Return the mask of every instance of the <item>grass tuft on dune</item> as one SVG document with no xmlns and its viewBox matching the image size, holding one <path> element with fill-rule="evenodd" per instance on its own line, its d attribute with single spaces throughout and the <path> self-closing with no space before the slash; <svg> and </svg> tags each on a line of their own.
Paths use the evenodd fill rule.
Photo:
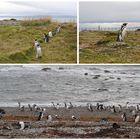
<svg viewBox="0 0 140 140">
<path fill-rule="evenodd" d="M 74 22 L 68 22 L 61 24 L 63 23 L 54 22 L 49 16 L 48 18 L 34 19 L 27 19 L 20 21 L 10 21 L 12 20 L 6 21 L 1 21 L 0 24 L 0 63 L 76 63 L 76 50 L 77 44 L 76 37 L 77 39 L 77 34 Z M 58 25 L 62 25 L 62 28 L 60 32 L 49 40 L 49 43 L 45 43 L 43 34 L 55 30 L 55 29 Z M 40 41 L 43 55 L 43 57 L 38 59 L 35 58 L 36 53 L 34 49 L 34 39 L 38 39 Z"/>
<path fill-rule="evenodd" d="M 80 34 L 80 63 L 140 63 L 140 32 L 138 31 L 127 31 L 127 32 L 124 43 L 118 43 L 116 42 L 117 36 L 117 32 L 113 31 L 81 31 Z"/>
</svg>

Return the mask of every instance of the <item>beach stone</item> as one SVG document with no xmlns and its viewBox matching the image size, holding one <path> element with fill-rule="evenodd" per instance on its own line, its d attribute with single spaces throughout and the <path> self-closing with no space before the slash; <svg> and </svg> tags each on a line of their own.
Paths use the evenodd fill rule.
<svg viewBox="0 0 140 140">
<path fill-rule="evenodd" d="M 96 75 L 92 78 L 94 79 L 98 79 L 100 76 L 101 75 Z"/>
<path fill-rule="evenodd" d="M 88 73 L 84 73 L 84 75 L 88 75 Z"/>
<path fill-rule="evenodd" d="M 114 129 L 120 128 L 120 127 L 117 123 L 113 123 L 112 126 Z"/>
<path fill-rule="evenodd" d="M 117 80 L 121 80 L 122 79 L 118 77 Z"/>
<path fill-rule="evenodd" d="M 44 68 L 41 70 L 46 71 L 51 70 L 51 68 L 47 67 L 48 68 Z"/>
<path fill-rule="evenodd" d="M 104 70 L 105 73 L 112 73 L 108 70 Z"/>
<path fill-rule="evenodd" d="M 59 70 L 64 70 L 64 68 L 63 67 L 59 67 Z"/>
</svg>

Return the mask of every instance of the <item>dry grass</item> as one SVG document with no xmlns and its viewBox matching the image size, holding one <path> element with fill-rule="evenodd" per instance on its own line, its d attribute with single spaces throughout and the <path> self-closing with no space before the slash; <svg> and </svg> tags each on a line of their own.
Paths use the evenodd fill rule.
<svg viewBox="0 0 140 140">
<path fill-rule="evenodd" d="M 3 21 L 7 23 L 8 24 L 0 24 L 0 63 L 76 63 L 76 49 L 77 43 L 76 39 L 77 37 L 76 32 L 75 23 L 69 22 L 71 23 L 64 23 L 62 26 L 61 32 L 52 38 L 50 39 L 49 43 L 45 43 L 43 34 L 48 32 L 50 31 L 54 31 L 59 24 L 62 24 L 57 22 L 52 22 L 51 18 L 49 16 L 48 18 L 34 19 L 27 20 L 21 21 Z M 34 39 L 38 39 L 40 41 L 43 53 L 43 57 L 39 59 L 35 59 L 35 52 L 33 44 L 34 43 Z"/>
<path fill-rule="evenodd" d="M 112 47 L 112 45 L 111 44 L 116 42 L 117 32 L 105 31 L 81 31 L 80 34 L 80 63 L 140 63 L 140 32 L 138 31 L 131 31 L 127 32 L 127 34 L 125 40 L 126 45 L 115 47 L 117 48 Z"/>
</svg>

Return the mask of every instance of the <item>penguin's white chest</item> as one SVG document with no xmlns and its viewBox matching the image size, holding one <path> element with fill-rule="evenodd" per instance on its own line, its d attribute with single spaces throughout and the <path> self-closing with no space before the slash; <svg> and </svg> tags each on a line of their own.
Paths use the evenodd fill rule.
<svg viewBox="0 0 140 140">
<path fill-rule="evenodd" d="M 122 38 L 123 40 L 126 34 L 126 28 L 124 28 L 122 32 Z"/>
<path fill-rule="evenodd" d="M 137 116 L 135 119 L 135 123 L 138 123 L 140 119 L 140 116 Z"/>
</svg>

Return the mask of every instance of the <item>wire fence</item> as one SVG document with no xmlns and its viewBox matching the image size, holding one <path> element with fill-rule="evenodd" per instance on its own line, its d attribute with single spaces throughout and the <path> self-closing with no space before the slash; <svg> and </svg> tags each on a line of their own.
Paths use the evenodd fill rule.
<svg viewBox="0 0 140 140">
<path fill-rule="evenodd" d="M 121 29 L 117 27 L 108 27 L 110 28 L 106 27 L 99 27 L 101 26 L 98 27 L 94 28 L 96 27 L 91 28 L 93 27 L 80 27 L 80 31 L 84 30 L 88 30 L 99 31 L 117 31 Z M 135 31 L 139 29 L 140 29 L 139 27 L 130 27 L 126 29 L 128 30 L 126 31 Z"/>
</svg>

